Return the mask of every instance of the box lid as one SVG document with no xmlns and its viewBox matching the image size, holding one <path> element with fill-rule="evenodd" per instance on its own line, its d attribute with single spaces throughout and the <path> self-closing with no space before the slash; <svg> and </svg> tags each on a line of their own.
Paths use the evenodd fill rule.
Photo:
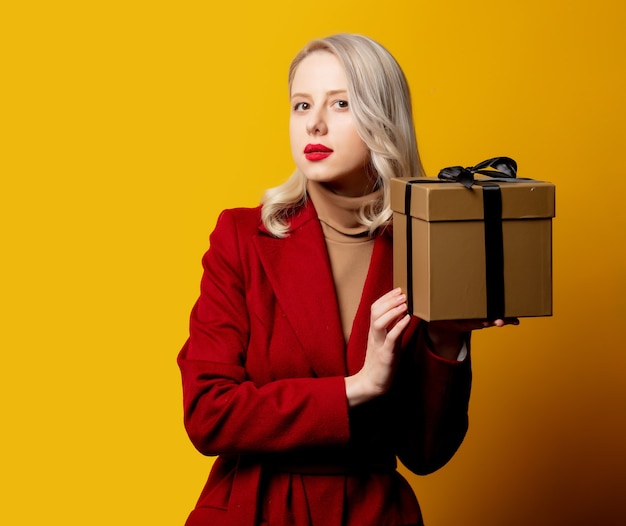
<svg viewBox="0 0 626 526">
<path fill-rule="evenodd" d="M 484 215 L 483 192 L 481 184 L 489 182 L 500 185 L 502 199 L 502 219 L 550 218 L 555 216 L 555 187 L 553 183 L 523 179 L 513 179 L 507 182 L 495 181 L 490 177 L 476 176 L 476 183 L 469 189 L 459 183 L 443 181 L 434 177 L 411 178 L 391 178 L 391 206 L 393 211 L 405 214 L 405 194 L 408 181 L 419 181 L 419 183 L 409 185 L 411 194 L 410 205 L 410 216 L 428 221 L 482 220 Z"/>
</svg>

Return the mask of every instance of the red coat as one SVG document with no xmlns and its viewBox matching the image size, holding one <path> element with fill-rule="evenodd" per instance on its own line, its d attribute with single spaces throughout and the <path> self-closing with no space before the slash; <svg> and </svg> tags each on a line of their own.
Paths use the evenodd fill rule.
<svg viewBox="0 0 626 526">
<path fill-rule="evenodd" d="M 349 342 L 345 345 L 325 242 L 313 205 L 308 203 L 292 220 L 292 233 L 282 240 L 269 235 L 260 224 L 260 208 L 223 211 L 211 238 L 210 248 L 203 258 L 204 271 L 199 298 L 191 313 L 190 336 L 177 359 L 182 372 L 185 427 L 195 447 L 205 455 L 219 455 L 196 507 L 187 520 L 187 526 L 278 524 L 333 526 L 373 526 L 422 524 L 419 506 L 409 485 L 395 470 L 396 456 L 414 473 L 425 474 L 438 469 L 450 459 L 465 436 L 471 377 L 469 358 L 461 363 L 444 360 L 430 352 L 422 340 L 420 320 L 413 319 L 403 338 L 402 361 L 390 393 L 353 409 L 348 408 L 343 377 L 358 372 L 364 361 L 371 304 L 392 288 L 392 245 L 389 231 L 377 235 L 369 271 Z"/>
</svg>

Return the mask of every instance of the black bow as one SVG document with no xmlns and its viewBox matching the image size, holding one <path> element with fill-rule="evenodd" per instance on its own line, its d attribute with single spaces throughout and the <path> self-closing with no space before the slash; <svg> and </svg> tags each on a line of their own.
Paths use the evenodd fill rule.
<svg viewBox="0 0 626 526">
<path fill-rule="evenodd" d="M 438 175 L 439 179 L 458 182 L 467 188 L 471 188 L 475 181 L 474 174 L 478 174 L 508 179 L 512 179 L 516 178 L 517 172 L 517 165 L 516 161 L 508 157 L 496 157 L 484 161 L 472 167 L 453 166 L 442 169 Z"/>
</svg>

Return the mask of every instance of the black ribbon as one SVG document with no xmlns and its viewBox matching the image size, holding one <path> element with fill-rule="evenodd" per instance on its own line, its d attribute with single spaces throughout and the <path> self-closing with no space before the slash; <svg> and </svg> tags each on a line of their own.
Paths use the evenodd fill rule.
<svg viewBox="0 0 626 526">
<path fill-rule="evenodd" d="M 500 187 L 496 182 L 514 182 L 517 174 L 517 163 L 509 157 L 496 157 L 482 162 L 472 167 L 463 168 L 459 166 L 455 166 L 442 169 L 439 173 L 439 180 L 435 181 L 426 179 L 408 180 L 405 189 L 405 214 L 407 218 L 406 231 L 407 259 L 407 287 L 409 312 L 413 312 L 412 231 L 412 222 L 410 214 L 411 196 L 411 185 L 422 183 L 434 183 L 459 182 L 468 189 L 477 183 L 483 188 L 483 206 L 484 220 L 486 272 L 486 290 L 487 302 L 486 315 L 488 319 L 504 318 L 505 293 L 504 282 L 504 257 L 502 223 L 502 200 Z M 474 174 L 486 175 L 493 178 L 487 181 L 475 181 Z"/>
<path fill-rule="evenodd" d="M 502 200 L 500 186 L 494 183 L 481 183 L 483 194 L 484 226 L 486 277 L 487 318 L 491 320 L 503 318 L 504 314 L 505 293 L 504 272 L 504 255 L 502 221 Z"/>
<path fill-rule="evenodd" d="M 407 275 L 407 298 L 408 312 L 412 314 L 414 301 L 413 294 L 413 259 L 412 255 L 413 249 L 412 218 L 410 214 L 411 202 L 411 185 L 427 181 L 421 180 L 408 180 L 405 189 L 405 201 L 404 205 L 406 220 L 406 242 L 407 256 L 406 261 L 407 265 L 406 269 Z"/>
<path fill-rule="evenodd" d="M 515 179 L 517 174 L 517 165 L 516 161 L 508 157 L 495 157 L 484 161 L 472 167 L 451 166 L 443 169 L 438 173 L 438 178 L 444 180 L 458 182 L 467 188 L 471 188 L 475 182 L 474 174 L 486 175 L 490 177 L 497 177 L 503 179 Z"/>
</svg>

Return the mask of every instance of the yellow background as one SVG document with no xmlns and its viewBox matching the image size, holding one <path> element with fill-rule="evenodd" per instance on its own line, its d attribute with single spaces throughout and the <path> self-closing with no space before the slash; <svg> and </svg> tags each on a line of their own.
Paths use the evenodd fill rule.
<svg viewBox="0 0 626 526">
<path fill-rule="evenodd" d="M 200 258 L 221 208 L 256 204 L 265 188 L 283 181 L 292 169 L 287 134 L 286 71 L 291 57 L 311 38 L 344 31 L 368 34 L 385 44 L 404 67 L 412 88 L 420 149 L 429 174 L 452 164 L 469 165 L 499 154 L 517 159 L 521 175 L 548 180 L 557 184 L 557 217 L 554 222 L 554 316 L 476 335 L 470 433 L 455 458 L 438 473 L 424 478 L 411 477 L 429 526 L 625 525 L 623 500 L 626 483 L 626 289 L 624 245 L 626 222 L 625 103 L 626 7 L 620 0 L 527 0 L 467 2 L 460 0 L 348 0 L 336 3 L 166 1 L 4 2 L 0 12 L 1 327 L 0 524 L 182 525 L 203 484 L 211 462 L 194 451 L 183 431 L 176 355 L 186 336 L 188 314 L 199 290 Z"/>
</svg>

